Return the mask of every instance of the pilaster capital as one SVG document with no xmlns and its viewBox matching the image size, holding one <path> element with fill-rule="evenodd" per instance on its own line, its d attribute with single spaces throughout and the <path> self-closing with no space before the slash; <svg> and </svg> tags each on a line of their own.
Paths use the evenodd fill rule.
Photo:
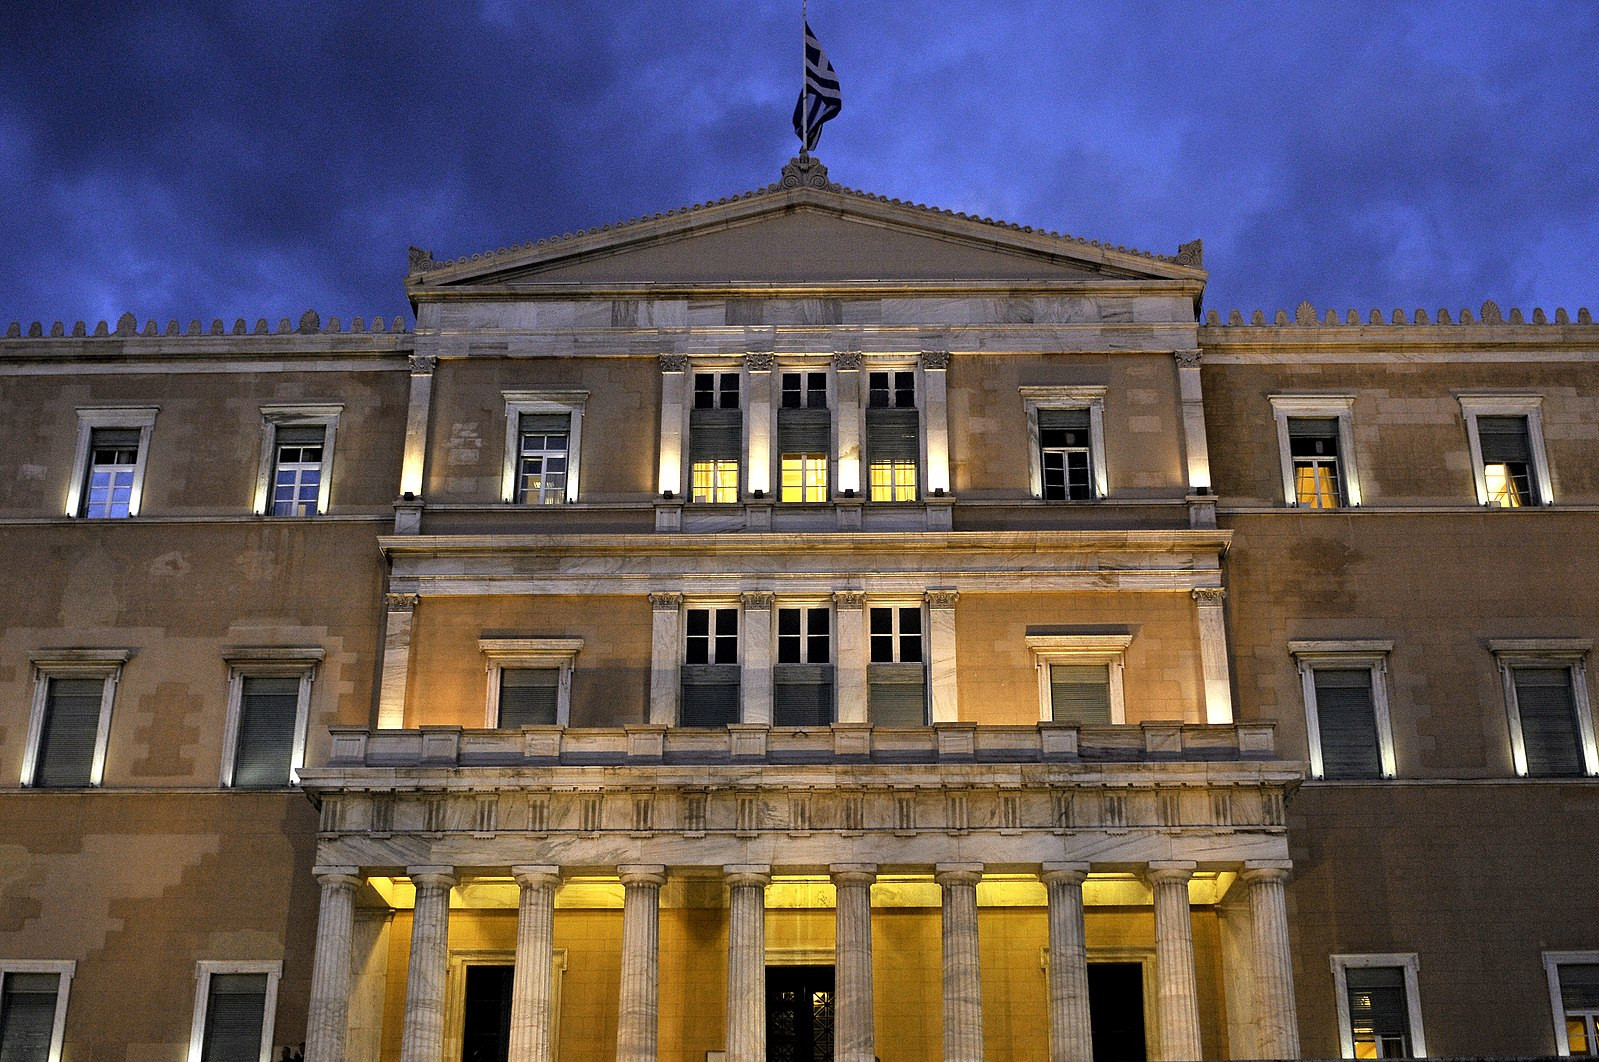
<svg viewBox="0 0 1599 1062">
<path fill-rule="evenodd" d="M 1218 587 L 1204 587 L 1191 589 L 1191 595 L 1198 605 L 1202 607 L 1221 607 L 1226 597 L 1226 589 Z"/>
<path fill-rule="evenodd" d="M 385 593 L 384 597 L 385 609 L 389 612 L 410 612 L 415 610 L 420 600 L 420 595 L 415 593 Z"/>
<path fill-rule="evenodd" d="M 773 606 L 775 595 L 771 592 L 746 592 L 741 595 L 741 603 L 746 610 L 753 610 L 770 611 Z"/>
<path fill-rule="evenodd" d="M 315 878 L 324 889 L 354 889 L 363 883 L 364 879 L 361 875 L 359 867 L 342 865 L 318 865 L 312 868 Z"/>
<path fill-rule="evenodd" d="M 1151 886 L 1156 887 L 1164 885 L 1186 885 L 1191 879 L 1198 865 L 1192 861 L 1169 860 L 1149 862 L 1146 866 L 1146 879 Z"/>
<path fill-rule="evenodd" d="M 455 867 L 450 865 L 425 865 L 408 867 L 406 874 L 417 888 L 430 887 L 448 889 L 454 887 L 458 882 Z"/>
<path fill-rule="evenodd" d="M 954 609 L 959 596 L 959 591 L 949 588 L 927 590 L 924 596 L 929 609 Z"/>
<path fill-rule="evenodd" d="M 409 358 L 410 366 L 410 375 L 415 376 L 428 376 L 434 373 L 438 360 L 436 355 L 412 353 Z"/>
<path fill-rule="evenodd" d="M 683 600 L 683 594 L 674 592 L 651 592 L 648 596 L 653 612 L 659 613 L 664 612 L 676 612 L 681 608 Z"/>
<path fill-rule="evenodd" d="M 1261 861 L 1246 861 L 1239 876 L 1247 884 L 1253 885 L 1259 883 L 1285 883 L 1291 877 L 1292 863 L 1288 861 L 1259 860 Z"/>
<path fill-rule="evenodd" d="M 924 370 L 941 371 L 948 369 L 951 356 L 949 351 L 922 351 L 921 356 L 921 362 Z"/>
<path fill-rule="evenodd" d="M 877 863 L 838 863 L 829 865 L 829 873 L 835 887 L 862 886 L 870 886 L 875 882 L 877 875 Z"/>
<path fill-rule="evenodd" d="M 982 879 L 984 864 L 972 862 L 946 863 L 934 864 L 934 881 L 943 888 L 966 886 L 975 887 Z"/>
<path fill-rule="evenodd" d="M 623 864 L 616 868 L 619 879 L 624 886 L 630 888 L 644 888 L 659 889 L 666 881 L 666 866 L 657 864 Z"/>
<path fill-rule="evenodd" d="M 744 363 L 747 370 L 751 372 L 770 372 L 775 366 L 775 354 L 771 352 L 751 352 L 744 355 Z"/>
<path fill-rule="evenodd" d="M 865 591 L 852 590 L 834 591 L 833 598 L 836 607 L 850 609 L 862 609 L 865 605 Z"/>
<path fill-rule="evenodd" d="M 735 864 L 723 866 L 725 883 L 731 888 L 744 887 L 765 887 L 771 883 L 771 869 L 769 865 L 744 864 Z"/>
<path fill-rule="evenodd" d="M 833 365 L 836 371 L 859 371 L 863 364 L 863 354 L 858 351 L 844 351 L 833 354 Z"/>
<path fill-rule="evenodd" d="M 1186 349 L 1182 350 L 1175 350 L 1173 354 L 1179 368 L 1198 368 L 1202 361 L 1202 351 L 1198 349 Z"/>
<path fill-rule="evenodd" d="M 544 888 L 554 888 L 560 884 L 560 867 L 553 865 L 515 865 L 510 868 L 512 876 L 522 889 L 529 890 Z"/>
<path fill-rule="evenodd" d="M 1042 864 L 1040 877 L 1046 885 L 1060 884 L 1080 887 L 1085 881 L 1090 869 L 1090 864 L 1085 862 L 1046 862 Z"/>
<path fill-rule="evenodd" d="M 662 373 L 681 373 L 687 371 L 689 364 L 688 356 L 683 354 L 661 354 L 659 358 L 659 368 Z"/>
</svg>

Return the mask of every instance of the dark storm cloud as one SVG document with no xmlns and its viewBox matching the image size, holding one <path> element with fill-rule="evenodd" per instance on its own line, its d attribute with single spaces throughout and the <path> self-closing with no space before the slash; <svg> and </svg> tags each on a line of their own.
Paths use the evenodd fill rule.
<svg viewBox="0 0 1599 1062">
<path fill-rule="evenodd" d="M 797 4 L 742 2 L 682 4 L 493 2 L 27 3 L 9 8 L 0 57 L 0 318 L 193 318 L 400 313 L 407 243 L 452 257 L 766 185 L 796 146 L 787 125 L 799 72 Z M 1599 154 L 1595 150 L 1597 5 L 1589 3 L 1304 5 L 813 0 L 810 17 L 844 82 L 845 113 L 827 128 L 819 154 L 848 186 L 1168 253 L 1195 235 L 1206 239 L 1210 307 L 1421 307 L 1599 303 Z"/>
</svg>

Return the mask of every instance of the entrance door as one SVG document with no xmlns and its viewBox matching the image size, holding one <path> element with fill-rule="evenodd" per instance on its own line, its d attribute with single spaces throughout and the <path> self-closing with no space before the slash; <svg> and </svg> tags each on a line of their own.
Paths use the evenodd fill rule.
<svg viewBox="0 0 1599 1062">
<path fill-rule="evenodd" d="M 467 965 L 465 969 L 465 993 L 463 1014 L 462 1062 L 507 1062 L 510 1029 L 513 965 Z"/>
<path fill-rule="evenodd" d="M 767 966 L 766 971 L 767 1056 L 768 1062 L 832 1062 L 834 1055 L 834 968 L 830 966 Z"/>
<path fill-rule="evenodd" d="M 1135 962 L 1089 963 L 1088 968 L 1089 999 L 1094 1062 L 1143 1062 L 1147 1059 L 1142 964 Z"/>
</svg>

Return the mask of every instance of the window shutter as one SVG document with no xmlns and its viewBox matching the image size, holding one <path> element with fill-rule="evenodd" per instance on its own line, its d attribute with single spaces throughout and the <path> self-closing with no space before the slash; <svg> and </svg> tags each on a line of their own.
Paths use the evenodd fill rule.
<svg viewBox="0 0 1599 1062">
<path fill-rule="evenodd" d="M 1519 667 L 1512 669 L 1528 771 L 1530 775 L 1581 775 L 1584 768 L 1577 728 L 1570 669 Z"/>
<path fill-rule="evenodd" d="M 260 1062 L 267 976 L 263 974 L 211 974 L 209 983 L 202 1062 Z"/>
<path fill-rule="evenodd" d="M 1037 423 L 1040 430 L 1087 430 L 1090 425 L 1089 411 L 1085 409 L 1062 409 L 1040 408 L 1037 412 Z"/>
<path fill-rule="evenodd" d="M 1350 967 L 1345 970 L 1352 1026 L 1358 1030 L 1371 1029 L 1379 1038 L 1403 1037 L 1408 1045 L 1409 1019 L 1406 1003 L 1403 969 L 1395 967 L 1378 967 L 1368 968 Z"/>
<path fill-rule="evenodd" d="M 35 786 L 84 786 L 89 784 L 104 690 L 104 679 L 76 679 L 50 678 L 48 682 L 46 705 L 34 778 Z"/>
<path fill-rule="evenodd" d="M 1336 439 L 1339 433 L 1339 422 L 1337 417 L 1289 417 L 1288 422 L 1288 434 L 1291 439 L 1304 438 L 1320 438 L 1331 437 Z"/>
<path fill-rule="evenodd" d="M 1381 776 L 1381 761 L 1375 717 L 1371 670 L 1366 668 L 1350 669 L 1317 669 L 1313 672 L 1316 701 L 1316 712 L 1321 743 L 1324 778 L 1376 778 Z"/>
<path fill-rule="evenodd" d="M 740 460 L 742 452 L 742 428 L 741 411 L 737 409 L 692 409 L 690 416 L 690 461 Z"/>
<path fill-rule="evenodd" d="M 498 726 L 503 729 L 515 729 L 523 726 L 556 725 L 558 718 L 558 696 L 560 673 L 559 668 L 505 668 L 501 672 Z"/>
<path fill-rule="evenodd" d="M 565 413 L 522 413 L 519 419 L 519 431 L 525 434 L 563 434 L 568 431 L 570 424 L 570 415 Z"/>
<path fill-rule="evenodd" d="M 1530 462 L 1530 446 L 1528 436 L 1527 418 L 1523 416 L 1478 416 L 1477 421 L 1479 440 L 1482 458 L 1485 463 Z"/>
<path fill-rule="evenodd" d="M 918 727 L 926 725 L 926 703 L 925 670 L 920 663 L 902 664 L 869 664 L 868 669 L 868 707 L 870 723 L 879 726 Z"/>
<path fill-rule="evenodd" d="M 324 442 L 325 430 L 322 426 L 290 425 L 277 427 L 274 434 L 277 446 L 311 446 L 320 445 Z"/>
<path fill-rule="evenodd" d="M 684 664 L 682 670 L 680 725 L 686 727 L 716 727 L 739 722 L 741 705 L 739 671 L 737 667 L 725 665 L 694 665 Z"/>
<path fill-rule="evenodd" d="M 827 409 L 797 408 L 783 408 L 778 410 L 778 441 L 780 454 L 795 453 L 831 453 L 831 414 Z"/>
<path fill-rule="evenodd" d="M 803 664 L 786 664 L 774 666 L 774 689 L 773 724 L 779 726 L 815 726 L 832 724 L 833 715 L 834 668 L 829 665 Z"/>
<path fill-rule="evenodd" d="M 869 461 L 905 460 L 916 461 L 919 456 L 919 412 L 914 409 L 886 408 L 869 410 L 867 418 L 867 448 Z"/>
<path fill-rule="evenodd" d="M 6 973 L 4 977 L 4 989 L 0 996 L 0 1058 L 7 1062 L 45 1062 L 49 1057 L 60 978 L 58 974 L 36 973 Z"/>
<path fill-rule="evenodd" d="M 1569 1010 L 1599 1010 L 1599 964 L 1563 964 L 1558 967 L 1560 988 L 1563 1007 Z"/>
<path fill-rule="evenodd" d="M 137 428 L 93 428 L 91 432 L 91 449 L 137 449 L 140 443 L 141 430 Z"/>
<path fill-rule="evenodd" d="M 1107 725 L 1112 722 L 1109 687 L 1109 666 L 1104 664 L 1092 665 L 1072 665 L 1052 664 L 1050 668 L 1050 679 L 1052 714 L 1052 721 L 1093 725 Z"/>
<path fill-rule="evenodd" d="M 243 679 L 233 781 L 235 787 L 268 787 L 283 786 L 289 783 L 294 733 L 298 707 L 300 681 L 299 677 L 272 677 L 248 676 Z"/>
</svg>

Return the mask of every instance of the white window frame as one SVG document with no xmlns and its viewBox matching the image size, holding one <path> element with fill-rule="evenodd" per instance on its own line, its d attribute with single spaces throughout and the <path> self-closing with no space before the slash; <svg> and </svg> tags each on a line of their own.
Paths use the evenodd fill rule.
<svg viewBox="0 0 1599 1062">
<path fill-rule="evenodd" d="M 253 511 L 258 517 L 271 515 L 274 480 L 277 463 L 277 431 L 284 427 L 322 427 L 324 434 L 316 514 L 321 515 L 329 511 L 335 439 L 338 421 L 343 408 L 341 403 L 319 404 L 269 405 L 261 407 L 261 449 Z"/>
<path fill-rule="evenodd" d="M 1335 985 L 1341 1055 L 1345 1059 L 1355 1059 L 1351 1018 L 1349 1009 L 1346 971 L 1351 968 L 1373 968 L 1396 967 L 1403 971 L 1407 1010 L 1414 1058 L 1426 1058 L 1427 1054 L 1419 1002 L 1419 959 L 1417 953 L 1390 953 L 1386 954 L 1336 954 L 1329 956 Z"/>
<path fill-rule="evenodd" d="M 1542 418 L 1542 396 L 1534 394 L 1477 394 L 1457 393 L 1466 427 L 1478 505 L 1489 506 L 1490 502 L 1478 425 L 1478 416 L 1525 416 L 1527 420 L 1529 449 L 1533 466 L 1532 473 L 1539 495 L 1537 508 L 1554 504 L 1554 493 L 1545 445 Z"/>
<path fill-rule="evenodd" d="M 103 680 L 101 704 L 88 785 L 95 788 L 102 784 L 112 710 L 122 669 L 133 654 L 132 649 L 63 649 L 46 651 L 33 657 L 34 689 L 20 784 L 26 788 L 34 785 L 47 702 L 49 681 L 53 679 L 96 678 Z"/>
<path fill-rule="evenodd" d="M 773 666 L 796 666 L 792 663 L 785 665 L 779 665 L 780 610 L 801 610 L 801 656 L 808 656 L 806 613 L 820 609 L 828 614 L 828 627 L 829 660 L 823 663 L 827 666 L 837 666 L 839 653 L 836 612 L 831 597 L 815 596 L 797 596 L 774 599 L 772 607 L 770 658 Z M 812 661 L 802 660 L 799 665 L 811 665 Z"/>
<path fill-rule="evenodd" d="M 49 1062 L 60 1062 L 63 1052 L 64 1032 L 71 982 L 75 972 L 75 960 L 7 960 L 0 960 L 0 991 L 3 991 L 5 978 L 13 974 L 56 974 L 59 978 L 51 1038 L 47 1056 Z"/>
<path fill-rule="evenodd" d="M 1050 667 L 1054 664 L 1108 665 L 1111 724 L 1125 723 L 1125 711 L 1123 675 L 1126 651 L 1133 639 L 1133 634 L 1058 634 L 1025 636 L 1025 643 L 1032 652 L 1038 680 L 1040 722 L 1050 722 L 1053 717 L 1053 711 Z"/>
<path fill-rule="evenodd" d="M 874 596 L 866 601 L 863 610 L 866 663 L 868 667 L 874 664 L 919 664 L 928 675 L 930 685 L 931 672 L 930 633 L 930 616 L 925 597 L 911 597 L 888 595 L 880 598 Z M 871 611 L 877 608 L 887 608 L 895 611 L 892 619 L 893 661 L 874 661 L 871 657 Z M 921 661 L 905 661 L 900 659 L 901 647 L 900 609 L 918 609 L 921 615 Z"/>
<path fill-rule="evenodd" d="M 502 391 L 506 408 L 505 453 L 502 475 L 502 501 L 507 504 L 523 504 L 518 499 L 520 435 L 520 418 L 522 414 L 567 414 L 570 418 L 568 442 L 565 502 L 570 505 L 578 501 L 583 415 L 589 395 L 587 390 Z"/>
<path fill-rule="evenodd" d="M 1599 964 L 1599 950 L 1586 951 L 1544 951 L 1542 957 L 1549 989 L 1558 1056 L 1570 1057 L 1571 1049 L 1565 1025 L 1565 1008 L 1563 1003 L 1559 975 L 1560 965 Z"/>
<path fill-rule="evenodd" d="M 237 744 L 242 714 L 243 683 L 246 678 L 263 677 L 298 678 L 299 686 L 289 775 L 284 785 L 299 785 L 299 771 L 304 765 L 311 692 L 317 666 L 324 658 L 324 650 L 317 647 L 241 647 L 228 650 L 223 657 L 229 666 L 228 698 L 224 729 L 224 742 L 219 785 L 224 788 L 232 787 L 237 755 Z"/>
<path fill-rule="evenodd" d="M 1019 390 L 1026 410 L 1031 497 L 1040 500 L 1044 498 L 1042 459 L 1038 414 L 1040 409 L 1087 410 L 1089 414 L 1091 476 L 1095 501 L 1108 498 L 1108 472 L 1104 428 L 1104 399 L 1108 388 L 1101 386 L 1023 386 Z"/>
<path fill-rule="evenodd" d="M 1589 698 L 1586 659 L 1594 644 L 1588 639 L 1489 639 L 1488 648 L 1493 654 L 1500 673 L 1509 722 L 1513 764 L 1518 777 L 1528 777 L 1528 766 L 1513 672 L 1518 667 L 1566 668 L 1570 677 L 1580 745 L 1584 762 L 1584 773 L 1590 777 L 1599 775 L 1599 752 Z"/>
<path fill-rule="evenodd" d="M 129 503 L 129 517 L 136 517 L 140 512 L 151 436 L 159 407 L 97 407 L 77 409 L 78 428 L 72 476 L 69 482 L 65 504 L 65 515 L 69 517 L 84 517 L 85 489 L 91 455 L 91 440 L 93 431 L 98 428 L 139 429 L 140 437 Z"/>
<path fill-rule="evenodd" d="M 747 632 L 746 618 L 740 597 L 714 597 L 686 598 L 681 606 L 678 659 L 681 666 L 709 666 L 736 667 L 740 669 L 741 681 L 745 655 L 745 640 Z M 708 648 L 710 656 L 714 658 L 716 637 L 715 626 L 715 613 L 720 610 L 732 609 L 737 615 L 738 621 L 736 660 L 733 664 L 716 664 L 714 659 L 702 665 L 688 663 L 687 652 L 689 633 L 687 619 L 688 613 L 696 609 L 709 610 L 712 614 L 710 619 Z M 775 616 L 772 625 L 775 632 Z M 775 654 L 775 639 L 772 647 Z"/>
<path fill-rule="evenodd" d="M 1391 779 L 1397 775 L 1388 692 L 1388 658 L 1395 646 L 1392 640 L 1367 639 L 1363 640 L 1290 640 L 1288 647 L 1297 664 L 1300 675 L 1306 719 L 1311 775 L 1315 780 L 1325 777 L 1314 674 L 1318 670 L 1352 670 L 1367 668 L 1371 673 L 1374 718 L 1380 762 L 1380 778 Z"/>
<path fill-rule="evenodd" d="M 196 990 L 188 1057 L 188 1062 L 202 1062 L 210 980 L 212 976 L 222 974 L 265 974 L 267 978 L 262 1027 L 262 1040 L 259 1062 L 271 1062 L 278 983 L 281 976 L 281 961 L 228 961 L 202 960 L 196 963 Z"/>
<path fill-rule="evenodd" d="M 1363 503 L 1352 429 L 1354 394 L 1276 394 L 1267 396 L 1272 408 L 1276 424 L 1284 502 L 1290 507 L 1310 509 L 1299 505 L 1293 467 L 1288 422 L 1290 418 L 1336 418 L 1338 423 L 1339 469 L 1346 507 L 1357 508 Z"/>
<path fill-rule="evenodd" d="M 897 373 L 906 371 L 913 373 L 914 401 L 912 407 L 893 405 L 879 408 L 916 410 L 918 415 L 918 453 L 916 461 L 913 498 L 907 500 L 874 502 L 886 506 L 908 506 L 925 504 L 934 498 L 929 473 L 929 419 L 925 375 L 925 370 L 919 360 L 913 357 L 893 356 L 887 358 L 869 357 L 864 360 L 860 372 L 857 413 L 859 418 L 857 433 L 860 449 L 860 499 L 873 504 L 871 493 L 872 456 L 869 445 L 870 379 L 873 372 Z"/>
<path fill-rule="evenodd" d="M 583 638 L 480 638 L 479 647 L 485 658 L 487 677 L 485 727 L 498 730 L 502 673 L 505 669 L 532 668 L 558 668 L 556 726 L 569 726 L 571 676 L 575 666 L 575 657 L 583 646 Z"/>
</svg>

